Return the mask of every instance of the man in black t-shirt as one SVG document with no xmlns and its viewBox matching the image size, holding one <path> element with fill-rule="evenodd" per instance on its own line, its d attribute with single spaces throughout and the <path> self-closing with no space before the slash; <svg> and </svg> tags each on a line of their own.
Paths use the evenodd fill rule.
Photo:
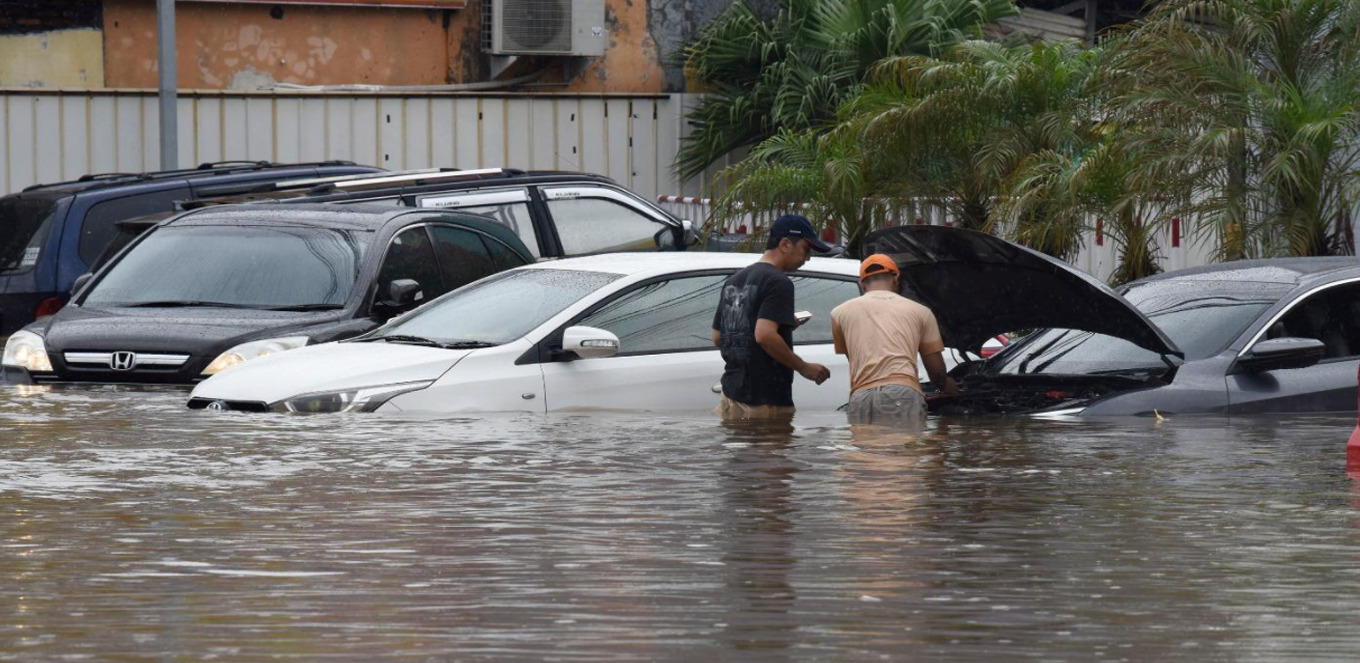
<svg viewBox="0 0 1360 663">
<path fill-rule="evenodd" d="M 793 283 L 787 275 L 804 265 L 813 251 L 826 252 L 830 248 L 818 239 L 810 221 L 799 215 L 783 215 L 772 225 L 765 252 L 759 261 L 729 277 L 725 283 L 714 319 L 712 337 L 726 364 L 721 383 L 723 395 L 718 411 L 726 418 L 757 418 L 792 414 L 792 384 L 794 371 L 820 385 L 830 377 L 829 370 L 824 365 L 805 362 L 792 351 L 792 332 L 796 326 Z"/>
</svg>

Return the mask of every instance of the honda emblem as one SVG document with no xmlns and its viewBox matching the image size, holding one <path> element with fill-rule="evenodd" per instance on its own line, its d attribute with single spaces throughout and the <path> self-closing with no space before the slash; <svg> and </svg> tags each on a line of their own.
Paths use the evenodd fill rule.
<svg viewBox="0 0 1360 663">
<path fill-rule="evenodd" d="M 112 354 L 109 363 L 111 369 L 119 371 L 126 371 L 131 370 L 136 367 L 137 357 L 135 353 L 127 351 L 120 351 Z"/>
</svg>

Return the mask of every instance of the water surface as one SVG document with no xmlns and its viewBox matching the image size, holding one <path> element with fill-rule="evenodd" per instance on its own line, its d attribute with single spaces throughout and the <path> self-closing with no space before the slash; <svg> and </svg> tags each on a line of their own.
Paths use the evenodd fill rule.
<svg viewBox="0 0 1360 663">
<path fill-rule="evenodd" d="M 726 426 L 704 413 L 457 417 L 351 415 L 315 417 L 186 411 L 183 391 L 0 388 L 0 661 L 106 660 L 827 661 L 904 660 L 975 661 L 1354 661 L 1360 639 L 1360 493 L 1342 471 L 1349 417 L 1052 422 L 1003 418 L 938 421 L 921 436 L 850 429 L 838 415 L 801 413 L 793 426 Z"/>
</svg>

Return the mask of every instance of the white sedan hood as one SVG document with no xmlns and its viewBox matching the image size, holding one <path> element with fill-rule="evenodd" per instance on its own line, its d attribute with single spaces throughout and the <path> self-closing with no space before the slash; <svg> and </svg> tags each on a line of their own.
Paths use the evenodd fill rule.
<svg viewBox="0 0 1360 663">
<path fill-rule="evenodd" d="M 437 379 L 472 351 L 378 342 L 340 342 L 311 346 L 253 360 L 222 372 L 200 383 L 190 397 L 199 398 L 264 402 L 271 404 L 296 395 Z"/>
</svg>

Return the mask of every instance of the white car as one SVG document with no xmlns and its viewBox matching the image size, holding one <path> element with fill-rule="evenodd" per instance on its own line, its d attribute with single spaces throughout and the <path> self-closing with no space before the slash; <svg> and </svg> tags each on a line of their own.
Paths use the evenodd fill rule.
<svg viewBox="0 0 1360 663">
<path fill-rule="evenodd" d="M 256 360 L 212 376 L 192 391 L 189 407 L 199 409 L 295 412 L 380 411 L 467 412 L 504 411 L 546 412 L 579 409 L 674 410 L 712 409 L 720 398 L 715 389 L 725 366 L 709 335 L 720 289 L 727 276 L 757 260 L 759 255 L 724 253 L 638 253 L 601 255 L 540 263 L 496 274 L 444 296 L 357 340 L 313 346 Z M 800 408 L 835 409 L 848 401 L 848 368 L 844 357 L 833 354 L 829 312 L 837 305 L 860 294 L 857 279 L 858 261 L 815 257 L 793 275 L 796 308 L 813 316 L 793 333 L 797 352 L 806 360 L 827 365 L 833 377 L 821 386 L 795 377 L 794 400 Z"/>
</svg>

